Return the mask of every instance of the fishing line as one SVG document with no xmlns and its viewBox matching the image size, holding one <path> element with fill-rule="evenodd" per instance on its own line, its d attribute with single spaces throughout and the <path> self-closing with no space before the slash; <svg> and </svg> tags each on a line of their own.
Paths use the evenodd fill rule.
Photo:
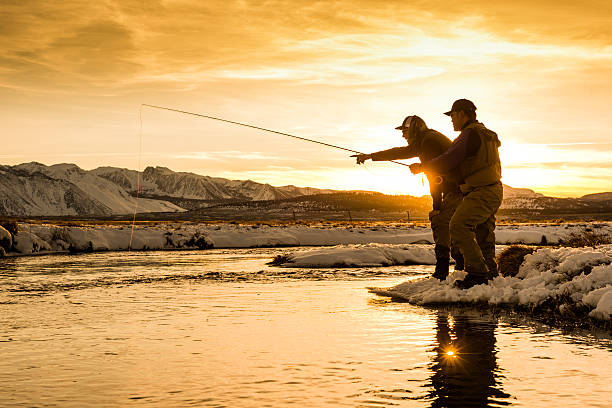
<svg viewBox="0 0 612 408">
<path fill-rule="evenodd" d="M 142 152 L 143 126 L 142 117 L 142 111 L 143 105 L 141 105 L 139 111 L 139 130 L 138 153 L 138 158 L 137 181 L 137 185 L 135 205 L 129 243 L 128 247 L 128 251 L 131 251 L 135 226 L 136 216 L 138 208 L 138 203 L 140 191 L 140 175 Z"/>
<path fill-rule="evenodd" d="M 362 152 L 320 141 L 294 135 L 287 133 L 239 122 L 217 117 L 177 109 L 147 104 L 141 104 L 139 110 L 139 141 L 137 181 L 136 201 L 133 218 L 129 244 L 128 249 L 131 250 L 132 246 L 138 203 L 140 192 L 140 173 L 142 154 L 143 125 L 142 116 L 143 107 L 147 107 L 155 109 L 170 111 L 209 119 L 237 125 L 277 134 L 325 146 L 358 154 L 363 154 Z M 392 160 L 387 160 L 389 162 L 408 167 L 411 165 Z M 370 169 L 364 166 L 369 173 L 372 173 Z"/>
<path fill-rule="evenodd" d="M 157 109 L 164 110 L 211 119 L 237 125 L 256 129 L 289 137 L 334 148 L 358 154 L 364 154 L 358 151 L 327 143 L 294 135 L 278 131 L 257 126 L 216 117 L 171 108 L 145 104 L 141 104 L 141 110 L 143 106 Z M 407 164 L 391 160 L 388 161 L 394 163 L 404 166 L 410 166 Z"/>
</svg>

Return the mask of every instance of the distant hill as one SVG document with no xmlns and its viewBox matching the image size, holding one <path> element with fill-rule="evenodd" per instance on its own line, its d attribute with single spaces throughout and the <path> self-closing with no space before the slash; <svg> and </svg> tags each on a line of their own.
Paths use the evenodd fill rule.
<svg viewBox="0 0 612 408">
<path fill-rule="evenodd" d="M 530 189 L 524 188 L 515 188 L 504 184 L 503 187 L 503 191 L 504 199 L 515 198 L 529 198 L 544 197 L 544 195 L 540 193 L 537 193 Z"/>
<path fill-rule="evenodd" d="M 601 193 L 598 193 L 585 195 L 581 197 L 579 198 L 583 200 L 594 201 L 612 201 L 612 192 L 605 192 Z"/>
</svg>

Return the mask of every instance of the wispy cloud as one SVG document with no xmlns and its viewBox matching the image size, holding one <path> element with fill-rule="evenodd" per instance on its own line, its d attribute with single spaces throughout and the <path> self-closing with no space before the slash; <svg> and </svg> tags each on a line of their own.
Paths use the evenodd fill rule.
<svg viewBox="0 0 612 408">
<path fill-rule="evenodd" d="M 289 161 L 294 162 L 298 162 L 303 160 L 293 157 L 290 158 L 272 155 L 262 152 L 223 151 L 216 151 L 214 152 L 193 152 L 181 154 L 177 154 L 170 156 L 174 159 L 214 160 L 245 160 L 278 162 Z"/>
</svg>

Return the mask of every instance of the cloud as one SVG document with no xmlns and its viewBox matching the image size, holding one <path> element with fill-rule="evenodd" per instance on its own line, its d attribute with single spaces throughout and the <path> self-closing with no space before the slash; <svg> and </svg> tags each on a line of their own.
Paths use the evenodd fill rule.
<svg viewBox="0 0 612 408">
<path fill-rule="evenodd" d="M 612 163 L 609 161 L 574 161 L 570 162 L 560 161 L 556 162 L 527 163 L 513 163 L 502 166 L 505 169 L 526 169 L 543 170 L 547 169 L 554 170 L 578 170 L 582 172 L 586 169 L 590 169 L 590 174 L 598 173 L 607 174 L 612 177 Z"/>
<path fill-rule="evenodd" d="M 612 119 L 608 114 L 612 92 L 612 3 L 592 0 L 582 2 L 465 0 L 460 2 L 345 0 L 163 0 L 115 0 L 89 1 L 4 0 L 0 9 L 0 101 L 8 107 L 0 113 L 6 135 L 13 135 L 9 152 L 36 154 L 31 140 L 38 140 L 44 154 L 64 154 L 66 145 L 84 151 L 97 150 L 101 139 L 110 151 L 119 151 L 137 131 L 137 107 L 141 102 L 190 110 L 287 131 L 355 149 L 383 149 L 403 142 L 392 129 L 407 113 L 421 114 L 430 126 L 451 135 L 450 121 L 441 114 L 455 98 L 470 97 L 477 103 L 479 118 L 501 135 L 505 168 L 570 166 L 576 174 L 591 174 L 612 159 L 609 135 Z M 195 131 L 187 119 L 158 114 L 145 116 L 145 146 L 176 163 L 210 159 L 214 166 L 240 171 L 255 163 L 285 167 L 285 157 L 309 158 L 293 168 L 342 167 L 341 160 L 282 143 L 271 137 L 249 138 L 246 131 L 231 133 L 232 138 L 216 137 L 213 146 L 194 143 Z M 558 145 L 558 143 L 591 142 L 599 145 Z M 524 143 L 555 141 L 545 147 Z M 175 151 L 197 151 L 177 158 Z M 214 128 L 202 122 L 196 130 Z M 279 168 L 277 178 L 290 177 Z M 213 152 L 196 152 L 206 146 Z"/>
<path fill-rule="evenodd" d="M 280 161 L 284 161 L 299 162 L 304 160 L 294 157 L 290 158 L 275 155 L 271 155 L 266 153 L 253 151 L 246 152 L 242 151 L 217 151 L 213 152 L 195 152 L 173 155 L 172 159 L 183 159 L 206 160 L 213 160 L 217 161 L 224 160 L 251 160 Z"/>
<path fill-rule="evenodd" d="M 609 60 L 612 54 L 609 41 L 612 25 L 601 11 L 611 8 L 597 3 L 578 7 L 542 1 L 537 8 L 532 2 L 516 1 L 510 5 L 491 5 L 484 1 L 469 1 L 454 5 L 428 2 L 378 1 L 305 1 L 273 0 L 263 3 L 256 1 L 191 1 L 171 2 L 130 0 L 97 2 L 78 1 L 52 2 L 28 0 L 9 2 L 1 18 L 0 79 L 5 86 L 35 87 L 74 87 L 76 82 L 99 86 L 121 86 L 149 81 L 191 84 L 209 82 L 220 79 L 291 81 L 308 84 L 319 83 L 353 86 L 407 81 L 440 75 L 452 63 L 457 71 L 464 65 L 479 66 L 484 62 L 494 64 L 502 56 L 510 56 L 554 59 L 557 68 L 570 59 Z M 570 11 L 574 18 L 565 17 Z"/>
<path fill-rule="evenodd" d="M 103 86 L 123 81 L 132 76 L 142 68 L 135 60 L 136 54 L 131 31 L 117 22 L 108 20 L 97 20 L 71 29 L 47 40 L 34 44 L 26 50 L 15 47 L 4 52 L 0 59 L 0 80 L 5 86 L 23 89 L 56 88 L 77 89 L 84 84 Z"/>
</svg>

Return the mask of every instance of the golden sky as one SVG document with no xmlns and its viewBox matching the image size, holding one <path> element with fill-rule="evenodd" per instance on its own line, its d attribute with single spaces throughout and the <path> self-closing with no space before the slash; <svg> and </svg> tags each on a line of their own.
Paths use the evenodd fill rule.
<svg viewBox="0 0 612 408">
<path fill-rule="evenodd" d="M 478 119 L 501 136 L 504 183 L 516 187 L 527 187 L 549 195 L 572 196 L 612 190 L 612 2 L 606 1 L 362 1 L 314 1 L 146 0 L 89 1 L 3 0 L 0 5 L 0 94 L 3 148 L 0 154 L 1 165 L 37 161 L 47 164 L 70 162 L 87 169 L 105 165 L 133 168 L 156 165 L 213 176 L 324 188 L 359 189 L 418 195 L 425 193 L 422 177 L 412 176 L 405 167 L 377 162 L 359 167 L 344 152 L 267 133 L 146 108 L 142 112 L 142 159 L 138 160 L 139 108 L 141 103 L 161 105 L 252 124 L 367 152 L 406 144 L 395 128 L 407 114 L 418 114 L 433 128 L 455 138 L 449 118 L 443 115 L 456 98 L 469 98 L 478 106 Z"/>
</svg>

